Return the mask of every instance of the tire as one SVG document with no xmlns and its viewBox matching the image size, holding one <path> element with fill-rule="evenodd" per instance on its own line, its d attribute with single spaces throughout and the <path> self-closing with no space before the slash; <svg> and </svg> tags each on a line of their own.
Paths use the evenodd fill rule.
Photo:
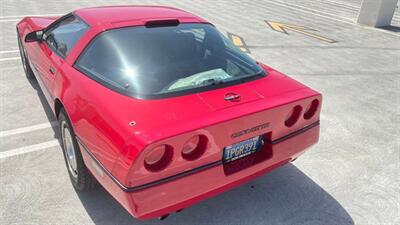
<svg viewBox="0 0 400 225">
<path fill-rule="evenodd" d="M 75 189 L 79 191 L 87 191 L 95 189 L 98 185 L 97 180 L 93 176 L 84 163 L 79 146 L 69 119 L 64 109 L 61 109 L 58 117 L 59 125 L 61 136 L 61 143 L 63 151 L 64 158 L 71 182 Z"/>
<path fill-rule="evenodd" d="M 35 77 L 29 63 L 28 58 L 27 58 L 25 49 L 22 44 L 21 39 L 20 39 L 18 31 L 17 30 L 19 51 L 21 59 L 21 60 L 25 74 L 28 79 L 35 79 Z"/>
</svg>

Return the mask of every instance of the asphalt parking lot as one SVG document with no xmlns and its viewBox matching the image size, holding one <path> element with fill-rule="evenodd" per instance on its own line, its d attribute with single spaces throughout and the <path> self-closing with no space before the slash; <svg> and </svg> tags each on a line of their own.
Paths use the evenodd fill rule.
<svg viewBox="0 0 400 225">
<path fill-rule="evenodd" d="M 192 1 L 188 0 L 160 1 L 111 1 L 93 0 L 71 1 L 22 1 L 2 0 L 0 4 L 0 212 L 0 224 L 216 224 L 400 224 L 400 83 L 400 9 L 396 10 L 391 27 L 387 29 L 368 28 L 355 23 L 362 0 L 300 0 Z M 294 163 L 287 165 L 249 183 L 172 215 L 163 221 L 153 220 L 142 222 L 134 219 L 103 189 L 87 193 L 77 193 L 71 186 L 57 139 L 58 129 L 49 108 L 35 82 L 29 82 L 25 77 L 19 57 L 15 28 L 15 24 L 25 15 L 64 14 L 76 8 L 99 5 L 136 4 L 168 5 L 184 9 L 206 18 L 223 31 L 242 37 L 240 43 L 257 59 L 321 92 L 324 96 L 323 109 L 321 116 L 321 140 Z M 280 33 L 271 23 L 289 24 L 297 28 Z"/>
</svg>

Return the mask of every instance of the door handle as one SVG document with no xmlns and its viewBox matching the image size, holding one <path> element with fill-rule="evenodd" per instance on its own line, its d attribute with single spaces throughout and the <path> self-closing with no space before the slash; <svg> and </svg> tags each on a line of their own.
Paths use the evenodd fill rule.
<svg viewBox="0 0 400 225">
<path fill-rule="evenodd" d="M 54 75 L 55 73 L 56 72 L 54 67 L 50 67 L 49 70 L 50 73 Z"/>
</svg>

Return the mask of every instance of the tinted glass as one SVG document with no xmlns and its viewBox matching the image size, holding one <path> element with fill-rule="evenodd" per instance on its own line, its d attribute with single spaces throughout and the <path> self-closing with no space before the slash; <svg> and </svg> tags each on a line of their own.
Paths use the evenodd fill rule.
<svg viewBox="0 0 400 225">
<path fill-rule="evenodd" d="M 98 81 L 118 91 L 139 97 L 161 95 L 175 93 L 191 93 L 199 91 L 205 87 L 225 85 L 257 76 L 264 75 L 264 71 L 248 56 L 237 48 L 211 25 L 207 24 L 181 24 L 177 26 L 148 28 L 143 26 L 121 28 L 104 32 L 94 39 L 75 64 L 79 70 Z"/>
<path fill-rule="evenodd" d="M 64 57 L 67 56 L 78 40 L 84 35 L 89 26 L 75 16 L 71 16 L 66 18 L 59 23 L 54 27 L 45 33 L 45 37 L 46 42 L 49 46 L 51 48 Z"/>
</svg>

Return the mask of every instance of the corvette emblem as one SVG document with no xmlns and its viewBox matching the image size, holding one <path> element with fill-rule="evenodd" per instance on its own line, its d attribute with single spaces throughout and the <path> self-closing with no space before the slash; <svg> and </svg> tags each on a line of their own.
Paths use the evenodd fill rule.
<svg viewBox="0 0 400 225">
<path fill-rule="evenodd" d="M 224 98 L 224 100 L 233 102 L 237 102 L 240 101 L 241 97 L 239 94 L 233 93 L 227 93 Z"/>
<path fill-rule="evenodd" d="M 254 127 L 253 127 L 233 133 L 231 136 L 232 138 L 236 138 L 246 134 L 261 130 L 269 127 L 270 125 L 270 123 L 265 123 L 263 124 L 258 125 Z"/>
</svg>

